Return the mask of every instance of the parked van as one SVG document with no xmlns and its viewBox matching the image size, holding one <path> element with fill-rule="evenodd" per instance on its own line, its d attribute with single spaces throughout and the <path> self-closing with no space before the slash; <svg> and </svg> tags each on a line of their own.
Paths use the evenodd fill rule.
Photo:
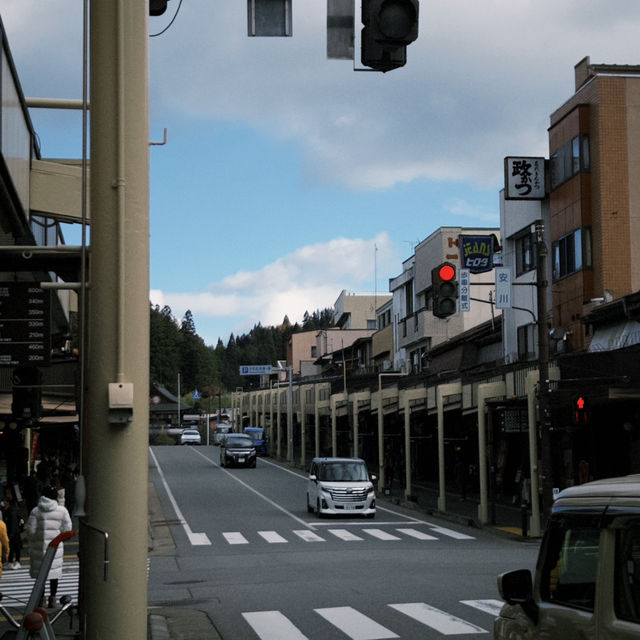
<svg viewBox="0 0 640 640">
<path fill-rule="evenodd" d="M 245 427 L 244 433 L 248 435 L 252 438 L 254 446 L 256 450 L 257 455 L 263 456 L 267 454 L 267 441 L 265 433 L 263 428 L 253 427 Z"/>
<path fill-rule="evenodd" d="M 494 624 L 494 639 L 499 640 L 585 640 L 627 640 L 640 638 L 640 475 L 596 481 L 561 491 L 553 506 L 550 521 L 542 541 L 534 577 L 528 569 L 522 569 L 501 574 L 498 578 L 498 590 L 506 602 Z"/>
</svg>

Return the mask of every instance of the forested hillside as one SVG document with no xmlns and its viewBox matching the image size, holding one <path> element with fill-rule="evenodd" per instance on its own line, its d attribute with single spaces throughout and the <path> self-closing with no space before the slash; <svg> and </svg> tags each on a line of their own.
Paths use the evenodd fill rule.
<svg viewBox="0 0 640 640">
<path fill-rule="evenodd" d="M 220 338 L 214 347 L 206 344 L 197 333 L 193 314 L 188 309 L 181 321 L 174 317 L 170 307 L 150 306 L 150 382 L 160 384 L 176 394 L 179 373 L 182 393 L 198 389 L 204 399 L 243 386 L 248 382 L 247 378 L 239 375 L 239 366 L 244 365 L 271 364 L 275 365 L 277 361 L 286 359 L 286 346 L 290 337 L 294 333 L 333 327 L 333 310 L 329 308 L 305 314 L 302 324 L 296 323 L 292 325 L 286 316 L 280 326 L 263 327 L 259 323 L 247 334 L 237 336 L 231 335 L 225 346 Z"/>
</svg>

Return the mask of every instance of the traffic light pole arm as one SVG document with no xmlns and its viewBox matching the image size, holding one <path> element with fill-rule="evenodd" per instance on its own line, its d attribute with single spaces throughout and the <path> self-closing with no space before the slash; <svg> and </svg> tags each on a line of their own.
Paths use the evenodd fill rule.
<svg viewBox="0 0 640 640">
<path fill-rule="evenodd" d="M 535 323 L 537 323 L 537 317 L 531 309 L 521 307 L 513 306 L 510 308 L 517 310 L 528 312 L 532 315 L 533 321 Z M 495 301 L 491 300 L 487 300 L 470 297 L 470 300 L 478 302 L 486 303 L 495 306 Z"/>
</svg>

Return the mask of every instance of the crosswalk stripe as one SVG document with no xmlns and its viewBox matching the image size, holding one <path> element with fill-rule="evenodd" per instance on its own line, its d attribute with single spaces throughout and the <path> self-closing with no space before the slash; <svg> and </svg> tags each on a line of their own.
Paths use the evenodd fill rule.
<svg viewBox="0 0 640 640">
<path fill-rule="evenodd" d="M 448 613 L 422 602 L 414 603 L 392 604 L 388 606 L 424 624 L 445 635 L 476 633 L 488 633 L 488 631 L 480 627 Z"/>
<path fill-rule="evenodd" d="M 283 537 L 275 531 L 258 531 L 259 535 L 268 542 L 272 544 L 277 543 L 286 543 L 289 541 Z"/>
<path fill-rule="evenodd" d="M 477 609 L 496 617 L 498 616 L 505 602 L 495 599 L 486 599 L 484 600 L 462 600 L 461 603 Z"/>
<path fill-rule="evenodd" d="M 406 528 L 398 528 L 397 531 L 411 537 L 421 540 L 436 540 L 439 539 L 435 537 L 416 529 Z"/>
<path fill-rule="evenodd" d="M 309 639 L 279 611 L 261 611 L 257 612 L 242 613 L 244 618 L 257 634 L 261 640 L 307 640 Z"/>
<path fill-rule="evenodd" d="M 249 544 L 248 540 L 239 532 L 225 532 L 222 534 L 229 544 L 233 545 L 242 544 Z"/>
<path fill-rule="evenodd" d="M 292 532 L 306 542 L 325 542 L 326 540 L 310 530 L 295 530 Z"/>
<path fill-rule="evenodd" d="M 447 528 L 434 525 L 430 525 L 430 528 L 437 533 L 456 539 L 463 540 L 471 540 L 476 538 Z"/>
<path fill-rule="evenodd" d="M 345 529 L 329 529 L 328 531 L 335 536 L 345 541 L 361 541 L 364 539 L 360 537 Z"/>
<path fill-rule="evenodd" d="M 10 570 L 4 572 L 0 587 L 3 597 L 2 601 L 5 606 L 12 607 L 19 607 L 25 605 L 31 594 L 35 581 L 29 574 L 29 569 L 25 567 L 17 570 Z M 59 580 L 58 585 L 58 597 L 66 594 L 71 595 L 77 602 L 78 591 L 79 563 L 78 560 L 64 563 L 62 576 Z"/>
<path fill-rule="evenodd" d="M 381 540 L 399 540 L 402 539 L 388 532 L 381 529 L 363 529 L 364 532 L 372 536 Z"/>
<path fill-rule="evenodd" d="M 353 640 L 381 640 L 394 638 L 398 638 L 399 636 L 351 607 L 335 607 L 331 608 L 314 609 L 316 612 L 347 635 Z"/>
</svg>

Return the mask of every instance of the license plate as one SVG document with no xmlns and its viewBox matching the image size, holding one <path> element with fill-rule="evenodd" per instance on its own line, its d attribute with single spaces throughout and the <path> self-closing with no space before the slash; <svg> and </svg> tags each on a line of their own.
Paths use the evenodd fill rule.
<svg viewBox="0 0 640 640">
<path fill-rule="evenodd" d="M 240 457 L 239 459 L 238 457 L 238 463 L 243 463 L 245 462 L 245 458 L 244 457 Z"/>
<path fill-rule="evenodd" d="M 356 509 L 356 505 L 352 504 L 346 504 L 344 507 L 345 510 L 354 510 Z"/>
</svg>

